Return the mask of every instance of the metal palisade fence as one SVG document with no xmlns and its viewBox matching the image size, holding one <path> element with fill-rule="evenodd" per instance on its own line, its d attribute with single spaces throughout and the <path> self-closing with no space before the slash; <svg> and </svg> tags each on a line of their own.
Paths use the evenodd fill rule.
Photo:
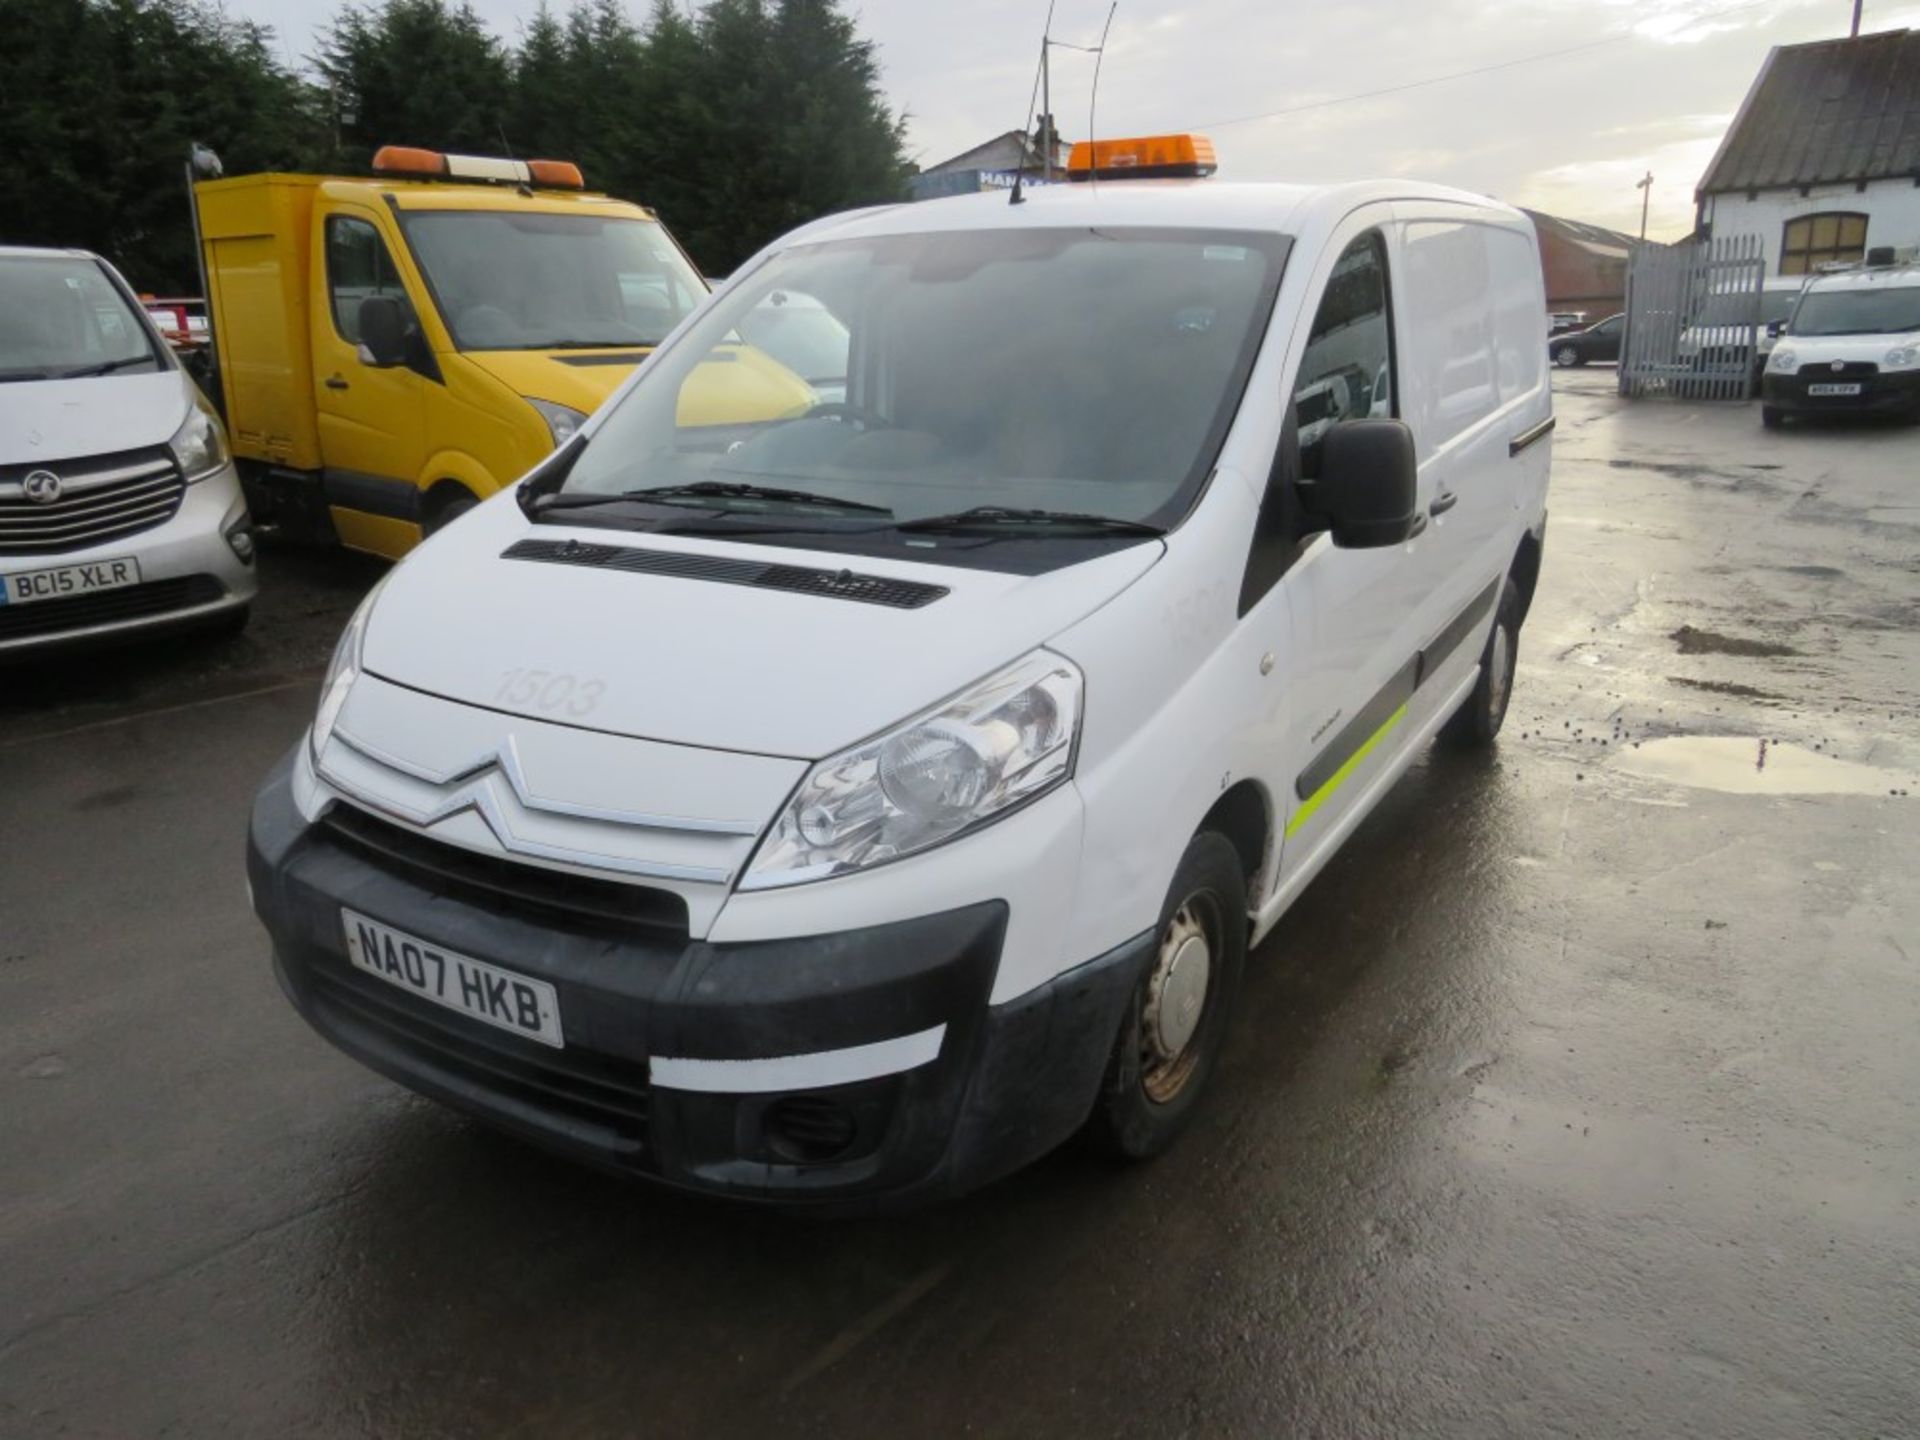
<svg viewBox="0 0 1920 1440">
<path fill-rule="evenodd" d="M 1710 241 L 1687 241 L 1668 246 L 1647 244 L 1635 249 L 1629 266 L 1626 305 L 1626 329 L 1617 376 L 1621 395 L 1632 397 L 1659 395 L 1692 400 L 1744 400 L 1757 388 L 1762 289 L 1767 269 L 1761 237 L 1749 235 Z"/>
</svg>

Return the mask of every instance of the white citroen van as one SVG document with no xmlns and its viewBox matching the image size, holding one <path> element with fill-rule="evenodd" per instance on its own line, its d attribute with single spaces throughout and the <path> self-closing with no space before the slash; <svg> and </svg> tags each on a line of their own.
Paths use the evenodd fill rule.
<svg viewBox="0 0 1920 1440">
<path fill-rule="evenodd" d="M 241 628 L 257 589 L 252 535 L 222 422 L 164 341 L 124 280 L 102 258 L 83 251 L 0 247 L 0 661 L 53 648 L 187 627 Z"/>
<path fill-rule="evenodd" d="M 1229 1033 L 1244 957 L 1432 738 L 1485 746 L 1499 732 L 1544 538 L 1551 416 L 1536 235 L 1521 213 L 1470 194 L 1397 181 L 1312 188 L 1155 178 L 963 197 L 828 218 L 774 243 L 677 332 L 564 450 L 400 563 L 348 626 L 308 733 L 264 783 L 250 821 L 249 881 L 285 993 L 322 1035 L 382 1073 L 521 1135 L 625 1172 L 729 1196 L 839 1206 L 899 1203 L 976 1186 L 1083 1132 L 1125 1157 L 1156 1153 L 1188 1122 Z M 841 398 L 754 425 L 694 426 L 680 396 L 736 364 L 742 326 L 774 291 L 829 310 L 849 333 Z M 1113 173 L 1179 173 L 1148 158 Z"/>
<path fill-rule="evenodd" d="M 1920 421 L 1920 265 L 1886 262 L 1819 276 L 1807 281 L 1770 358 L 1762 383 L 1762 415 L 1765 426 L 1778 429 L 1789 417 L 1808 415 L 1890 415 Z"/>
</svg>

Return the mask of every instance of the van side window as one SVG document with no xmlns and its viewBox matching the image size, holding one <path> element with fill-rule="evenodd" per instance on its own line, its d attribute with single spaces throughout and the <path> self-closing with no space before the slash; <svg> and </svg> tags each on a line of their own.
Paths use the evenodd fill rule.
<svg viewBox="0 0 1920 1440">
<path fill-rule="evenodd" d="M 1336 262 L 1312 325 L 1293 400 L 1300 447 L 1300 473 L 1303 478 L 1317 478 L 1322 437 L 1333 425 L 1347 419 L 1393 416 L 1397 413 L 1386 254 L 1380 233 L 1371 231 L 1352 242 Z"/>
<path fill-rule="evenodd" d="M 1538 281 L 1540 265 L 1531 239 L 1516 229 L 1483 226 L 1493 290 L 1491 297 L 1499 401 L 1504 404 L 1546 389 L 1547 348 L 1540 341 L 1542 296 Z"/>
<path fill-rule="evenodd" d="M 374 295 L 392 295 L 410 310 L 407 294 L 384 242 L 373 224 L 351 216 L 332 216 L 326 223 L 326 269 L 335 329 L 350 344 L 360 343 L 358 312 L 362 301 Z"/>
</svg>

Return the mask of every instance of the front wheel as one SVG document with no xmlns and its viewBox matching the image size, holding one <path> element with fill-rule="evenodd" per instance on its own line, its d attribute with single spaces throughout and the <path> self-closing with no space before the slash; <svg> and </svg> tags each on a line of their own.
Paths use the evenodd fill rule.
<svg viewBox="0 0 1920 1440">
<path fill-rule="evenodd" d="M 1511 693 L 1521 614 L 1520 595 L 1511 577 L 1504 580 L 1493 625 L 1481 658 L 1479 677 L 1472 691 L 1441 731 L 1441 740 L 1457 748 L 1483 748 L 1491 745 L 1501 729 Z"/>
<path fill-rule="evenodd" d="M 1556 365 L 1562 368 L 1575 368 L 1582 364 L 1582 358 L 1578 348 L 1571 346 L 1562 346 L 1555 350 L 1554 358 Z"/>
<path fill-rule="evenodd" d="M 1182 858 L 1162 910 L 1154 950 L 1128 1006 L 1110 1056 L 1100 1095 L 1084 1132 L 1096 1147 L 1126 1159 L 1144 1159 L 1162 1152 L 1187 1126 L 1224 1043 L 1247 948 L 1246 884 L 1237 850 L 1218 833 L 1205 832 L 1193 838 Z"/>
<path fill-rule="evenodd" d="M 1783 411 L 1778 407 L 1763 404 L 1761 411 L 1762 424 L 1764 428 L 1777 430 L 1783 427 L 1785 418 Z"/>
</svg>

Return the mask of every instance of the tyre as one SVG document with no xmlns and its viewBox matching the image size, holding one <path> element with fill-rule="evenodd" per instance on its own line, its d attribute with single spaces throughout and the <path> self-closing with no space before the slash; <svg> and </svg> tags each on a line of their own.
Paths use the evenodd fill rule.
<svg viewBox="0 0 1920 1440">
<path fill-rule="evenodd" d="M 1245 881 L 1238 852 L 1222 835 L 1204 831 L 1191 841 L 1178 866 L 1160 917 L 1155 948 L 1125 1012 L 1084 1137 L 1098 1149 L 1127 1160 L 1145 1159 L 1163 1151 L 1187 1127 L 1223 1047 L 1244 963 L 1248 930 Z"/>
<path fill-rule="evenodd" d="M 1490 747 L 1501 729 L 1511 693 L 1521 614 L 1520 595 L 1511 576 L 1504 581 L 1494 621 L 1481 660 L 1479 677 L 1472 691 L 1439 733 L 1441 739 L 1453 747 L 1466 749 Z"/>
<path fill-rule="evenodd" d="M 455 520 L 477 507 L 480 501 L 468 492 L 461 490 L 458 494 L 434 507 L 423 522 L 422 529 L 423 538 L 432 536 Z"/>
<path fill-rule="evenodd" d="M 1763 426 L 1768 429 L 1783 429 L 1785 418 L 1784 412 L 1778 407 L 1767 405 L 1763 405 L 1761 409 L 1761 415 Z"/>
<path fill-rule="evenodd" d="M 1581 353 L 1576 347 L 1569 345 L 1556 347 L 1554 354 L 1555 364 L 1562 368 L 1576 368 L 1584 363 Z"/>
</svg>

